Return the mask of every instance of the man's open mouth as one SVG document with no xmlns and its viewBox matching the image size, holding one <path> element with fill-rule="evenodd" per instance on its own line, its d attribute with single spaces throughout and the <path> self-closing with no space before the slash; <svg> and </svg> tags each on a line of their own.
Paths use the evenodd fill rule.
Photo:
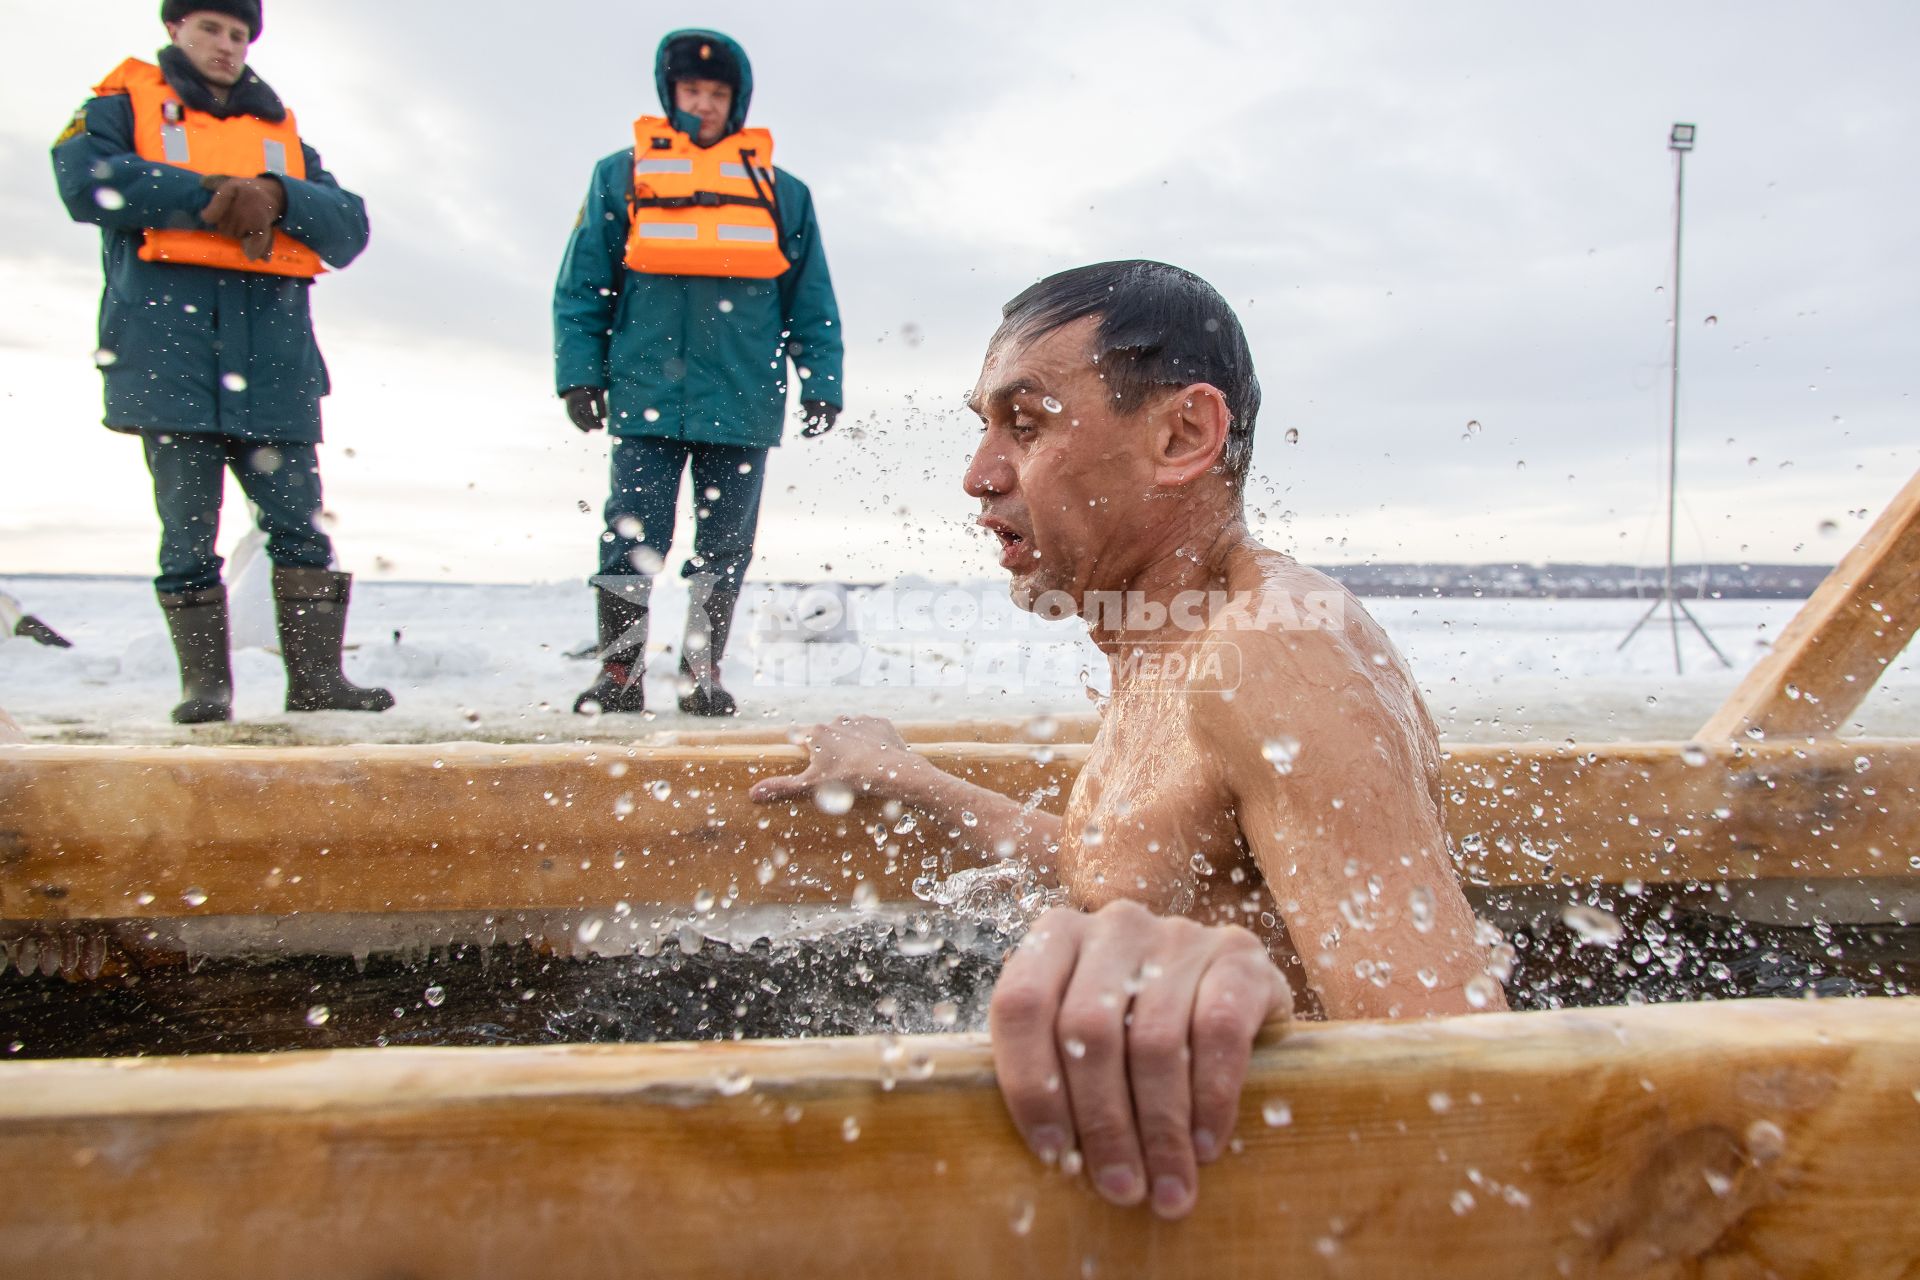
<svg viewBox="0 0 1920 1280">
<path fill-rule="evenodd" d="M 1003 568 L 1012 568 L 1031 559 L 1030 545 L 1025 535 L 1005 522 L 992 518 L 982 518 L 978 523 L 998 539 L 1000 546 L 1000 562 Z"/>
</svg>

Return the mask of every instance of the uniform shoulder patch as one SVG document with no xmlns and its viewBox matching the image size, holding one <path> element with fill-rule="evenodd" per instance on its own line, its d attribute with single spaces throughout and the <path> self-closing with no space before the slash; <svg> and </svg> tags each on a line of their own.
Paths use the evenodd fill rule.
<svg viewBox="0 0 1920 1280">
<path fill-rule="evenodd" d="M 74 115 L 55 140 L 53 145 L 57 147 L 79 136 L 87 131 L 87 111 L 83 105 Z"/>
</svg>

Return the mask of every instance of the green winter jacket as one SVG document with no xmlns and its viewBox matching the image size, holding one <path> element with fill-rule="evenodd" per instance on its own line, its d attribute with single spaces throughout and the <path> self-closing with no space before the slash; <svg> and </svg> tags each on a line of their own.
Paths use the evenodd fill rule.
<svg viewBox="0 0 1920 1280">
<path fill-rule="evenodd" d="M 609 391 L 609 428 L 615 436 L 648 436 L 745 447 L 773 447 L 781 441 L 790 360 L 800 379 L 800 398 L 842 406 L 843 347 L 838 310 L 810 194 L 804 183 L 776 168 L 776 199 L 785 255 L 793 265 L 777 279 L 668 276 L 631 272 L 624 267 L 634 158 L 632 147 L 600 160 L 560 269 L 554 300 L 556 391 L 595 386 Z M 682 30 L 663 38 L 656 60 L 656 83 L 667 118 L 689 135 L 697 134 L 697 121 L 675 110 L 666 73 L 666 50 L 672 41 L 693 36 L 729 50 L 742 73 L 726 132 L 744 127 L 752 91 L 751 70 L 743 49 L 717 32 Z"/>
<path fill-rule="evenodd" d="M 197 172 L 141 158 L 134 149 L 132 108 L 126 95 L 90 99 L 52 152 L 58 189 L 72 218 L 101 227 L 105 289 L 99 314 L 98 357 L 105 383 L 106 425 L 117 430 L 215 434 L 260 442 L 315 443 L 321 439 L 320 400 L 329 390 L 327 371 L 314 337 L 309 308 L 310 281 L 255 272 L 141 261 L 137 255 L 145 228 L 194 227 L 211 197 Z M 279 229 L 315 250 L 332 267 L 343 267 L 363 251 L 370 231 L 361 198 L 340 188 L 311 147 L 304 147 L 307 179 L 282 178 L 287 204 Z M 283 110 L 270 89 L 250 72 L 234 99 L 234 109 L 254 108 L 254 114 Z M 204 87 L 182 82 L 192 72 L 167 50 L 160 61 L 170 83 L 189 103 L 205 96 Z"/>
</svg>

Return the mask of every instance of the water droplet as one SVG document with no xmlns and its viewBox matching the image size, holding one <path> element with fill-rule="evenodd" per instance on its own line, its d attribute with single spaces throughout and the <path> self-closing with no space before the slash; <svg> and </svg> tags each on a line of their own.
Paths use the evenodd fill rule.
<svg viewBox="0 0 1920 1280">
<path fill-rule="evenodd" d="M 1298 443 L 1300 438 L 1300 431 L 1296 428 L 1287 428 L 1284 433 L 1284 442 L 1291 445 Z"/>
<path fill-rule="evenodd" d="M 1856 756 L 1852 764 L 1856 773 L 1865 773 L 1871 768 L 1871 762 L 1868 756 Z"/>
<path fill-rule="evenodd" d="M 590 945 L 595 942 L 602 932 L 604 925 L 604 917 L 594 916 L 580 922 L 576 930 L 576 936 L 581 944 Z"/>
<path fill-rule="evenodd" d="M 1011 1229 L 1016 1236 L 1026 1237 L 1031 1230 L 1036 1216 L 1036 1206 L 1029 1200 L 1017 1201 L 1010 1223 Z"/>
<path fill-rule="evenodd" d="M 93 197 L 97 206 L 104 210 L 111 211 L 117 211 L 123 209 L 127 202 L 123 194 L 116 189 L 104 186 L 94 188 Z"/>
<path fill-rule="evenodd" d="M 1778 1125 L 1762 1118 L 1750 1124 L 1745 1131 L 1745 1143 L 1749 1156 L 1756 1161 L 1765 1162 L 1774 1160 L 1784 1154 L 1786 1145 L 1785 1135 Z"/>
<path fill-rule="evenodd" d="M 1704 318 L 1704 324 L 1708 326 L 1713 326 L 1717 325 L 1718 321 L 1717 315 L 1710 315 Z"/>
<path fill-rule="evenodd" d="M 854 790 L 844 782 L 830 779 L 818 785 L 813 792 L 814 805 L 823 813 L 834 816 L 846 814 L 853 806 L 855 798 Z"/>
<path fill-rule="evenodd" d="M 649 407 L 642 410 L 642 416 L 645 421 L 649 423 L 659 422 L 661 415 L 660 411 L 657 408 Z"/>
<path fill-rule="evenodd" d="M 653 798 L 658 801 L 666 801 L 671 797 L 673 790 L 671 783 L 661 778 L 649 784 L 648 789 Z"/>
<path fill-rule="evenodd" d="M 1619 919 L 1609 911 L 1584 904 L 1571 904 L 1562 910 L 1562 920 L 1578 937 L 1579 945 L 1609 947 L 1617 945 L 1624 937 L 1624 927 Z"/>
<path fill-rule="evenodd" d="M 1431 1111 L 1435 1114 L 1445 1114 L 1450 1111 L 1452 1104 L 1451 1096 L 1443 1091 L 1434 1091 L 1428 1095 L 1428 1104 Z"/>
<path fill-rule="evenodd" d="M 636 807 L 636 802 L 632 792 L 625 792 L 618 796 L 613 804 L 613 812 L 616 818 L 623 820 L 632 814 Z"/>
<path fill-rule="evenodd" d="M 1476 1201 L 1470 1190 L 1463 1188 L 1454 1192 L 1450 1200 L 1450 1207 L 1453 1213 L 1458 1216 L 1463 1216 L 1475 1209 Z"/>
<path fill-rule="evenodd" d="M 235 393 L 243 392 L 247 389 L 248 383 L 246 378 L 237 372 L 229 372 L 222 375 L 221 380 L 222 385 L 227 391 Z"/>
<path fill-rule="evenodd" d="M 959 1017 L 959 1008 L 956 1002 L 949 1000 L 942 1000 L 932 1006 L 931 1013 L 933 1020 L 942 1027 L 951 1027 L 957 1024 Z"/>
<path fill-rule="evenodd" d="M 104 369 L 117 363 L 118 357 L 115 351 L 103 347 L 95 351 L 93 358 L 97 367 Z"/>
<path fill-rule="evenodd" d="M 855 909 L 864 912 L 872 912 L 877 911 L 881 903 L 879 891 L 872 881 L 863 881 L 854 888 L 852 900 Z"/>
<path fill-rule="evenodd" d="M 1499 994 L 1499 986 L 1490 975 L 1482 974 L 1469 981 L 1463 990 L 1469 1005 L 1475 1009 L 1485 1009 L 1494 1003 Z"/>
<path fill-rule="evenodd" d="M 843 1140 L 850 1143 L 858 1140 L 861 1135 L 861 1127 L 857 1119 L 851 1115 L 844 1118 L 841 1125 L 841 1131 Z"/>
<path fill-rule="evenodd" d="M 1088 1049 L 1084 1041 L 1070 1037 L 1062 1041 L 1062 1046 L 1070 1058 L 1077 1060 L 1082 1059 L 1086 1056 Z"/>
<path fill-rule="evenodd" d="M 1717 1197 L 1723 1198 L 1728 1195 L 1732 1188 L 1733 1183 L 1731 1178 L 1713 1169 L 1702 1169 L 1702 1175 L 1711 1192 Z"/>
<path fill-rule="evenodd" d="M 728 1068 L 720 1073 L 715 1080 L 716 1091 L 722 1096 L 731 1097 L 743 1094 L 752 1087 L 753 1079 L 746 1071 L 738 1068 Z"/>
<path fill-rule="evenodd" d="M 1291 1124 L 1293 1118 L 1290 1103 L 1283 1099 L 1273 1098 L 1265 1101 L 1262 1107 L 1262 1117 L 1268 1127 L 1285 1127 Z"/>
<path fill-rule="evenodd" d="M 723 313 L 729 313 L 734 310 L 734 303 L 728 299 L 721 299 L 717 305 L 719 311 Z"/>
<path fill-rule="evenodd" d="M 1476 436 L 1482 432 L 1482 424 L 1477 420 L 1471 420 L 1467 422 L 1465 429 L 1466 436 L 1471 437 Z"/>
<path fill-rule="evenodd" d="M 1048 414 L 1058 414 L 1064 410 L 1061 402 L 1052 396 L 1047 396 L 1042 399 L 1042 407 Z"/>
<path fill-rule="evenodd" d="M 324 1005 L 315 1005 L 309 1007 L 305 1015 L 305 1020 L 309 1026 L 318 1028 L 325 1025 L 330 1019 L 330 1009 Z"/>
<path fill-rule="evenodd" d="M 1701 767 L 1708 762 L 1709 757 L 1705 748 L 1696 743 L 1687 743 L 1682 748 L 1681 755 L 1683 762 L 1690 767 Z"/>
<path fill-rule="evenodd" d="M 446 997 L 446 992 L 444 988 L 438 985 L 430 985 L 424 990 L 423 997 L 427 1006 L 436 1008 L 444 1004 Z"/>
<path fill-rule="evenodd" d="M 1430 888 L 1424 885 L 1417 885 L 1409 892 L 1409 911 L 1411 920 L 1416 930 L 1423 933 L 1430 932 L 1434 926 L 1435 898 Z"/>
<path fill-rule="evenodd" d="M 706 914 L 714 910 L 716 903 L 716 896 L 710 889 L 702 888 L 697 891 L 692 901 L 693 910 L 699 914 Z"/>
<path fill-rule="evenodd" d="M 182 894 L 182 900 L 188 907 L 197 908 L 205 904 L 209 900 L 209 895 L 205 890 L 198 887 L 189 887 Z"/>
<path fill-rule="evenodd" d="M 1285 736 L 1268 739 L 1262 746 L 1262 755 L 1274 768 L 1277 774 L 1288 775 L 1293 771 L 1300 749 L 1300 744 L 1297 739 Z"/>
</svg>

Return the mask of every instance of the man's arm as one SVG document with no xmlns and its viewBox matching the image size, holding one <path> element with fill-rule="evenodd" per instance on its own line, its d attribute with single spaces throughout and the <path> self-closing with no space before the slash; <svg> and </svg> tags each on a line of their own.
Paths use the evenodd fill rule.
<svg viewBox="0 0 1920 1280">
<path fill-rule="evenodd" d="M 811 195 L 805 184 L 779 170 L 775 173 L 784 241 L 782 247 L 792 266 L 778 279 L 784 325 L 788 333 L 788 354 L 796 370 L 806 370 L 798 385 L 802 401 L 819 401 L 838 409 L 844 407 L 843 375 L 844 347 L 837 303 Z"/>
<path fill-rule="evenodd" d="M 277 225 L 279 230 L 313 250 L 332 268 L 343 268 L 359 256 L 369 241 L 370 227 L 363 199 L 342 187 L 324 167 L 317 151 L 303 144 L 307 178 L 278 177 L 286 197 L 286 207 Z"/>
<path fill-rule="evenodd" d="M 624 277 L 625 244 L 629 228 L 627 197 L 631 189 L 631 160 L 626 152 L 599 163 L 561 264 L 553 301 L 556 394 L 579 388 L 605 389 L 611 384 L 608 363 L 611 334 Z"/>
<path fill-rule="evenodd" d="M 204 229 L 198 216 L 212 198 L 199 173 L 139 157 L 133 142 L 133 114 L 129 99 L 123 94 L 90 99 L 70 129 L 53 148 L 52 156 L 58 190 L 72 218 L 111 230 Z"/>
<path fill-rule="evenodd" d="M 1500 989 L 1486 973 L 1486 952 L 1475 942 L 1474 919 L 1453 867 L 1431 785 L 1438 744 L 1420 741 L 1426 723 L 1412 700 L 1340 631 L 1228 632 L 1209 642 L 1240 644 L 1245 680 L 1230 700 L 1210 693 L 1197 718 L 1235 805 L 1238 823 L 1304 968 L 1305 978 L 1330 1018 L 1410 1017 L 1505 1007 Z"/>
<path fill-rule="evenodd" d="M 1007 796 L 944 772 L 912 750 L 889 721 L 877 717 L 842 717 L 808 731 L 809 765 L 801 774 L 759 780 L 750 790 L 750 797 L 758 803 L 778 803 L 810 798 L 824 785 L 844 786 L 857 797 L 908 804 L 939 826 L 948 842 L 985 859 L 1016 858 L 1026 862 L 1045 881 L 1051 882 L 1060 838 L 1061 820 Z"/>
</svg>

